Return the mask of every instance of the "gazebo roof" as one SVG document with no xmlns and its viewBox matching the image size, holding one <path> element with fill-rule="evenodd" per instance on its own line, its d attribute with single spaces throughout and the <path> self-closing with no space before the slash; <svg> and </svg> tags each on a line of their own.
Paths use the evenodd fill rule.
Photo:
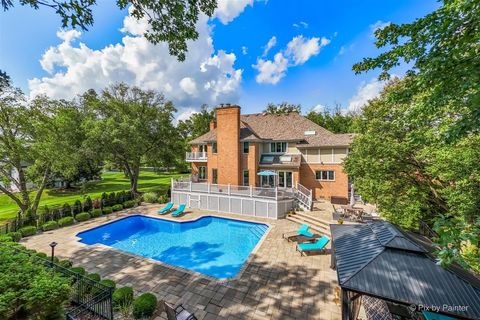
<svg viewBox="0 0 480 320">
<path fill-rule="evenodd" d="M 394 225 L 384 221 L 377 221 L 366 224 L 331 225 L 332 247 L 336 266 L 339 285 L 345 289 L 408 305 L 438 306 L 449 305 L 458 308 L 441 310 L 441 313 L 469 319 L 480 319 L 480 286 L 477 281 L 468 281 L 456 272 L 437 265 L 424 247 Z M 469 306 L 462 310 L 461 306 Z"/>
</svg>

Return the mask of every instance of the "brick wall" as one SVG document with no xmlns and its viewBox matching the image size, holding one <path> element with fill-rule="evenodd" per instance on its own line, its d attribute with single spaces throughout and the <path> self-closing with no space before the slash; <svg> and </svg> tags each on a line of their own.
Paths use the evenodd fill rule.
<svg viewBox="0 0 480 320">
<path fill-rule="evenodd" d="M 343 170 L 342 165 L 336 164 L 312 164 L 302 163 L 300 167 L 300 183 L 313 191 L 313 197 L 316 199 L 324 198 L 329 200 L 332 196 L 348 198 L 348 176 Z M 318 170 L 335 170 L 335 181 L 322 181 L 316 180 L 315 173 Z"/>
<path fill-rule="evenodd" d="M 240 145 L 239 141 L 240 135 L 240 106 L 229 106 L 216 109 L 217 142 L 217 148 L 218 152 L 217 156 L 218 160 L 218 184 L 224 184 L 241 185 L 241 172 Z"/>
</svg>

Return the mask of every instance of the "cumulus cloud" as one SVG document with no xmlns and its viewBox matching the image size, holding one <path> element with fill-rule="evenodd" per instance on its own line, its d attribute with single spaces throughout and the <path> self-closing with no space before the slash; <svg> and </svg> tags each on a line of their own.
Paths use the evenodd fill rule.
<svg viewBox="0 0 480 320">
<path fill-rule="evenodd" d="M 276 45 L 277 41 L 277 40 L 275 36 L 272 36 L 269 40 L 267 44 L 264 47 L 263 57 L 264 56 L 266 56 L 270 50 L 270 49 Z"/>
<path fill-rule="evenodd" d="M 30 95 L 33 97 L 40 94 L 45 94 L 53 98 L 72 98 L 92 88 L 98 91 L 116 82 L 123 82 L 146 89 L 152 89 L 163 92 L 167 99 L 171 99 L 181 112 L 186 109 L 198 107 L 204 103 L 214 105 L 223 102 L 238 102 L 242 71 L 234 67 L 236 57 L 234 53 L 228 53 L 222 50 L 215 50 L 211 36 L 212 31 L 208 24 L 208 17 L 202 16 L 199 20 L 197 27 L 199 38 L 188 43 L 188 53 L 184 62 L 180 62 L 169 54 L 168 45 L 164 43 L 153 45 L 142 36 L 148 25 L 145 20 L 139 21 L 129 15 L 125 17 L 122 30 L 125 34 L 120 43 L 95 50 L 88 47 L 83 43 L 75 44 L 82 34 L 77 30 L 61 31 L 56 35 L 63 41 L 58 45 L 50 48 L 45 52 L 40 61 L 42 68 L 50 74 L 44 77 L 29 80 Z"/>
<path fill-rule="evenodd" d="M 374 37 L 374 34 L 376 30 L 385 28 L 387 26 L 391 24 L 391 22 L 385 22 L 381 20 L 379 20 L 372 24 L 371 23 L 370 27 L 372 33 L 371 36 Z"/>
<path fill-rule="evenodd" d="M 242 13 L 247 6 L 253 6 L 254 0 L 218 0 L 218 4 L 214 16 L 218 18 L 223 24 L 227 24 L 234 20 L 238 16 Z"/>
<path fill-rule="evenodd" d="M 290 67 L 301 65 L 320 52 L 321 48 L 329 44 L 330 40 L 324 37 L 321 38 L 315 37 L 309 39 L 301 36 L 294 37 L 287 45 L 286 48 L 280 51 L 275 55 L 273 60 L 267 60 L 260 58 L 257 59 L 257 64 L 252 66 L 259 72 L 256 78 L 257 83 L 264 83 L 275 84 L 283 78 L 286 74 L 287 69 Z M 270 44 L 271 40 L 267 45 Z"/>
<path fill-rule="evenodd" d="M 296 28 L 300 28 L 302 27 L 306 29 L 309 26 L 308 23 L 304 22 L 305 21 L 301 21 L 298 23 L 294 23 L 292 26 Z"/>
<path fill-rule="evenodd" d="M 244 46 L 241 47 L 242 53 L 243 55 L 247 55 L 248 51 L 248 47 Z"/>
<path fill-rule="evenodd" d="M 385 81 L 380 81 L 375 78 L 367 82 L 363 82 L 358 88 L 356 93 L 349 101 L 347 110 L 353 112 L 359 112 L 368 101 L 377 97 L 385 86 Z"/>
<path fill-rule="evenodd" d="M 326 112 L 324 111 L 328 108 L 326 106 L 321 104 L 318 104 L 312 108 L 311 111 L 313 111 L 317 113 L 321 113 Z"/>
<path fill-rule="evenodd" d="M 183 110 L 180 112 L 175 120 L 175 124 L 178 124 L 179 121 L 184 121 L 190 118 L 190 117 L 198 112 L 196 109 L 192 108 L 187 108 Z"/>
</svg>

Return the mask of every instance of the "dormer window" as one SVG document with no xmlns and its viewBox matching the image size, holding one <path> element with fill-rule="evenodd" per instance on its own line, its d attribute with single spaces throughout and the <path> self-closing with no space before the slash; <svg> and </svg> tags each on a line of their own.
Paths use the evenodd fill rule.
<svg viewBox="0 0 480 320">
<path fill-rule="evenodd" d="M 287 150 L 287 143 L 285 142 L 274 142 L 270 143 L 270 152 L 273 153 L 285 153 Z"/>
</svg>

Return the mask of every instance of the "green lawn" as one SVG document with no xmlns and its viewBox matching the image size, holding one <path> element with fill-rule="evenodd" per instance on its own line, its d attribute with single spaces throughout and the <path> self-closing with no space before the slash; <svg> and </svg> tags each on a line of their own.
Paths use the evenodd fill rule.
<svg viewBox="0 0 480 320">
<path fill-rule="evenodd" d="M 86 189 L 86 193 L 93 199 L 100 196 L 104 192 L 115 192 L 125 190 L 129 190 L 129 179 L 125 177 L 123 173 L 104 173 L 102 176 L 102 181 L 95 183 L 91 183 Z M 157 173 L 149 171 L 142 171 L 138 182 L 139 190 L 143 192 L 150 191 L 167 190 L 170 184 L 171 178 L 182 176 L 179 174 Z M 40 206 L 45 205 L 53 206 L 54 205 L 62 205 L 65 203 L 73 204 L 74 201 L 78 199 L 82 200 L 84 193 L 78 189 L 72 190 L 45 190 L 43 193 Z M 0 197 L 0 222 L 15 217 L 18 208 L 13 200 L 7 196 L 2 194 Z M 35 194 L 34 192 L 31 194 L 32 198 Z"/>
</svg>

